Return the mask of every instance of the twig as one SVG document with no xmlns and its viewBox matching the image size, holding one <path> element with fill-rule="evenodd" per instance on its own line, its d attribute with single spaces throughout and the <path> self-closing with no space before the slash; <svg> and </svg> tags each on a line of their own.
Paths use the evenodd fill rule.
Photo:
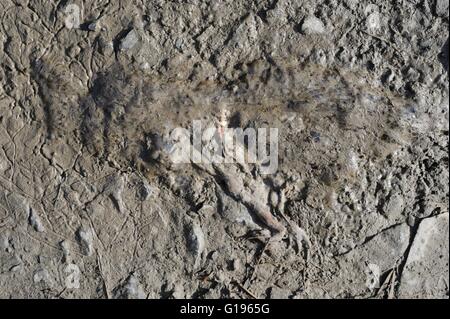
<svg viewBox="0 0 450 319">
<path fill-rule="evenodd" d="M 247 289 L 237 281 L 235 280 L 231 283 L 233 283 L 239 288 L 247 294 L 254 299 L 259 299 L 257 296 Z"/>
</svg>

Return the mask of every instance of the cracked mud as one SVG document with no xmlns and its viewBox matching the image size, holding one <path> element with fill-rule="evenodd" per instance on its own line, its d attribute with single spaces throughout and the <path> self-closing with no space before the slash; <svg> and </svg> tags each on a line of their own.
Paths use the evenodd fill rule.
<svg viewBox="0 0 450 319">
<path fill-rule="evenodd" d="M 448 242 L 448 0 L 399 1 L 224 1 L 104 1 L 100 0 L 74 1 L 5 0 L 0 3 L 0 244 L 0 298 L 448 298 L 449 247 Z M 226 129 L 277 129 L 277 171 L 265 175 L 266 161 L 247 162 L 225 147 L 221 152 L 232 157 L 232 163 L 172 162 L 171 151 L 176 141 L 167 137 L 177 128 L 191 129 L 194 120 L 219 130 L 210 139 L 223 143 Z M 248 136 L 235 146 L 249 155 Z M 192 136 L 184 140 L 200 155 Z"/>
</svg>

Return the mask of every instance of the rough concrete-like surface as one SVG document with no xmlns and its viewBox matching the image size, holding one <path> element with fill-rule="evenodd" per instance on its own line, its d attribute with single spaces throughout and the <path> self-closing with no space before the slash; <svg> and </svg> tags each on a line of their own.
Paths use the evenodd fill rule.
<svg viewBox="0 0 450 319">
<path fill-rule="evenodd" d="M 448 0 L 360 1 L 236 0 L 144 1 L 71 0 L 67 1 L 5 0 L 0 3 L 0 298 L 449 298 L 448 209 L 449 205 L 448 142 Z M 207 126 L 250 128 L 279 128 L 277 172 L 262 175 L 267 163 L 206 164 L 202 163 L 174 164 L 166 153 L 175 144 L 167 135 L 178 127 L 189 128 L 195 119 Z"/>
<path fill-rule="evenodd" d="M 430 297 L 437 297 L 444 296 L 448 288 L 448 274 L 449 244 L 448 240 L 449 236 L 449 218 L 447 213 L 442 215 L 425 219 L 420 224 L 408 255 L 402 277 L 400 289 L 400 296 L 407 298 L 417 297 L 425 294 Z"/>
</svg>

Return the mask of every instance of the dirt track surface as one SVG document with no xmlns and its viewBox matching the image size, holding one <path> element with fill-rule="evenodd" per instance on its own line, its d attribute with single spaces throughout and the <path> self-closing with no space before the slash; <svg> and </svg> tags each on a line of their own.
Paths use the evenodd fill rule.
<svg viewBox="0 0 450 319">
<path fill-rule="evenodd" d="M 0 11 L 0 298 L 448 298 L 449 287 L 448 58 L 448 0 L 370 1 L 306 1 L 284 0 L 262 1 L 187 1 L 1 0 Z M 204 164 L 192 162 L 174 165 L 166 151 L 174 146 L 167 136 L 178 127 L 189 129 L 194 121 L 225 128 L 278 128 L 278 166 L 276 172 L 262 175 L 265 163 Z"/>
</svg>

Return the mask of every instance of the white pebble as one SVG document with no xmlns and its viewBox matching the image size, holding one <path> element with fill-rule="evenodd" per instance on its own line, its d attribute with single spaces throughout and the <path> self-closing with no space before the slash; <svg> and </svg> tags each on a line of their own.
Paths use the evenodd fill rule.
<svg viewBox="0 0 450 319">
<path fill-rule="evenodd" d="M 380 16 L 378 12 L 373 12 L 367 17 L 366 24 L 368 30 L 378 30 L 380 27 Z"/>
<path fill-rule="evenodd" d="M 38 232 L 43 232 L 45 229 L 39 217 L 34 211 L 34 210 L 30 208 L 29 213 L 29 222 L 32 227 Z"/>
<path fill-rule="evenodd" d="M 314 16 L 308 16 L 304 21 L 301 27 L 302 32 L 309 35 L 314 34 L 318 34 L 323 33 L 325 32 L 325 28 L 323 23 L 321 20 Z"/>
</svg>

